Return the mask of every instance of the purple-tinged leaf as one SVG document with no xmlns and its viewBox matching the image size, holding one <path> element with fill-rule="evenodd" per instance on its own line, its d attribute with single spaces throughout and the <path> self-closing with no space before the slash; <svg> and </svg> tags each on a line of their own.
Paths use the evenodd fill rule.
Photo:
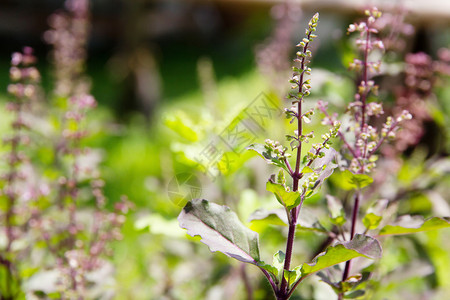
<svg viewBox="0 0 450 300">
<path fill-rule="evenodd" d="M 225 206 L 221 206 L 203 199 L 195 199 L 188 202 L 178 217 L 178 220 L 181 227 L 187 229 L 187 233 L 192 236 L 200 236 L 202 242 L 208 246 L 212 252 L 219 251 L 242 262 L 256 264 L 260 261 L 258 234 L 251 230 L 241 223 L 236 214 L 229 208 Z"/>
<path fill-rule="evenodd" d="M 315 174 L 318 174 L 318 178 L 315 182 L 314 187 L 309 189 L 305 195 L 307 198 L 311 196 L 319 190 L 319 188 L 328 177 L 331 176 L 335 169 L 338 165 L 333 162 L 336 159 L 337 153 L 332 147 L 328 149 L 323 149 L 320 151 L 324 153 L 324 157 L 316 158 L 309 169 L 305 169 L 308 171 L 305 175 L 310 175 L 310 170 L 313 170 Z M 307 180 L 309 176 L 304 176 L 303 182 Z M 310 151 L 311 152 L 315 151 L 313 147 Z"/>
</svg>

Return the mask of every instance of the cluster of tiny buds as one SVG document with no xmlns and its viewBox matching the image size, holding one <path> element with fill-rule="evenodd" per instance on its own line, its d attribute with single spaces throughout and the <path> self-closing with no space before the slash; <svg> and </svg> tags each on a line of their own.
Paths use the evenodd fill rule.
<svg viewBox="0 0 450 300">
<path fill-rule="evenodd" d="M 313 189 L 317 186 L 319 175 L 318 173 L 314 172 L 308 176 L 307 180 L 304 181 L 302 185 L 303 190 L 305 191 L 308 189 Z"/>
<path fill-rule="evenodd" d="M 380 40 L 370 40 L 370 33 L 378 34 L 378 30 L 373 26 L 376 20 L 381 17 L 381 13 L 376 7 L 371 10 L 366 10 L 365 13 L 367 17 L 367 22 L 362 22 L 349 25 L 347 33 L 359 32 L 361 37 L 356 40 L 356 44 L 360 49 L 364 50 L 368 49 L 370 51 L 373 49 L 377 48 L 383 51 L 385 48 L 383 42 Z M 379 68 L 379 64 L 374 64 L 372 67 L 376 69 Z M 354 60 L 354 66 L 356 67 L 358 64 L 358 60 Z"/>
<path fill-rule="evenodd" d="M 36 58 L 33 54 L 33 49 L 25 46 L 22 53 L 18 52 L 13 53 L 11 61 L 10 78 L 13 83 L 9 84 L 7 88 L 8 93 L 12 95 L 18 99 L 32 99 L 36 94 L 36 83 L 38 83 L 40 79 L 40 72 L 32 65 L 36 62 Z"/>
<path fill-rule="evenodd" d="M 280 169 L 278 174 L 277 177 L 277 183 L 283 185 L 286 189 L 287 191 L 289 188 L 290 187 L 286 186 L 286 179 L 283 169 Z"/>
<path fill-rule="evenodd" d="M 298 89 L 297 93 L 289 94 L 287 98 L 293 99 L 293 103 L 298 103 L 296 102 L 302 101 L 303 97 L 308 96 L 310 93 L 311 86 L 310 85 L 310 80 L 303 80 L 304 74 L 309 75 L 311 74 L 311 69 L 306 65 L 309 63 L 309 59 L 312 55 L 311 51 L 308 48 L 310 43 L 317 37 L 314 33 L 316 30 L 319 18 L 319 14 L 317 12 L 310 21 L 306 30 L 306 37 L 296 46 L 302 48 L 301 50 L 296 53 L 297 57 L 294 61 L 299 63 L 300 67 L 293 66 L 293 75 L 289 82 L 292 84 L 291 89 Z"/>
<path fill-rule="evenodd" d="M 433 62 L 430 56 L 422 52 L 411 54 L 406 55 L 405 59 L 406 63 L 405 72 L 405 83 L 407 87 L 421 95 L 430 95 L 433 85 L 434 77 Z"/>
<path fill-rule="evenodd" d="M 298 107 L 294 105 L 289 108 L 284 108 L 286 119 L 291 119 L 290 122 L 291 124 L 298 116 Z"/>
<path fill-rule="evenodd" d="M 378 117 L 385 113 L 384 112 L 383 107 L 381 103 L 373 102 L 371 102 L 367 104 L 366 111 L 368 116 L 373 116 Z"/>
<path fill-rule="evenodd" d="M 370 10 L 365 10 L 365 14 L 368 18 L 367 19 L 367 23 L 365 22 L 361 22 L 357 24 L 350 24 L 348 30 L 348 32 L 353 32 L 357 31 L 359 32 L 363 32 L 369 29 L 374 30 L 370 32 L 377 33 L 376 29 L 372 28 L 370 28 L 372 24 L 374 24 L 376 20 L 380 18 L 383 14 L 375 7 Z"/>
<path fill-rule="evenodd" d="M 324 140 L 323 145 L 327 150 L 331 144 L 331 138 L 333 138 L 337 137 L 338 134 L 341 126 L 341 122 L 337 121 L 334 121 L 331 128 L 330 127 L 329 132 L 322 135 L 322 139 Z"/>
<path fill-rule="evenodd" d="M 284 160 L 291 156 L 289 153 L 287 153 L 286 154 L 287 148 L 282 145 L 277 141 L 269 140 L 271 139 L 266 139 L 265 142 L 265 147 L 269 152 L 273 152 L 279 160 Z"/>
</svg>

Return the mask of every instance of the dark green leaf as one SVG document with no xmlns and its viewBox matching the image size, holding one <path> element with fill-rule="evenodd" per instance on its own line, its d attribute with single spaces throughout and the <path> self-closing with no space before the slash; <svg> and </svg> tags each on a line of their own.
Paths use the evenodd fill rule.
<svg viewBox="0 0 450 300">
<path fill-rule="evenodd" d="M 365 295 L 365 291 L 363 290 L 354 290 L 356 291 L 352 291 L 348 293 L 344 294 L 344 298 L 348 299 L 352 299 L 364 296 Z"/>
<path fill-rule="evenodd" d="M 187 229 L 187 233 L 192 236 L 200 235 L 202 242 L 208 246 L 212 252 L 219 251 L 229 256 L 244 262 L 256 264 L 260 260 L 258 236 L 256 232 L 252 231 L 242 224 L 235 213 L 225 206 L 221 206 L 207 201 L 203 199 L 195 199 L 188 202 L 178 217 L 178 220 L 181 227 Z"/>
</svg>

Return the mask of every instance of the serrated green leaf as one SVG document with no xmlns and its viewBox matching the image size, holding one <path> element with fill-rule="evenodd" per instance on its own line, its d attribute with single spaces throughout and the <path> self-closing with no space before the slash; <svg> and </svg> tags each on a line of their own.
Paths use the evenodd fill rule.
<svg viewBox="0 0 450 300">
<path fill-rule="evenodd" d="M 417 216 L 413 217 L 407 215 L 402 217 L 393 225 L 387 225 L 381 229 L 379 235 L 400 235 L 426 231 L 441 229 L 445 228 L 450 227 L 450 218 L 441 218 L 435 217 L 425 220 L 421 216 Z"/>
<path fill-rule="evenodd" d="M 291 209 L 297 206 L 300 202 L 300 193 L 297 191 L 286 191 L 286 188 L 281 184 L 276 183 L 271 180 L 269 180 L 266 184 L 266 190 L 273 193 L 276 197 L 279 203 L 286 207 L 286 208 Z"/>
<path fill-rule="evenodd" d="M 229 208 L 225 206 L 221 206 L 203 199 L 195 199 L 188 202 L 178 217 L 180 227 L 187 229 L 187 233 L 192 236 L 200 236 L 202 242 L 208 246 L 212 252 L 219 251 L 242 262 L 256 264 L 260 261 L 258 234 L 244 226 L 233 211 Z"/>
<path fill-rule="evenodd" d="M 302 277 L 308 276 L 311 274 L 326 268 L 352 259 L 358 257 L 364 257 L 373 259 L 381 257 L 382 250 L 378 241 L 372 237 L 356 234 L 352 240 L 344 243 L 329 247 L 326 251 L 321 253 L 310 263 L 304 263 L 301 269 L 302 273 Z"/>
</svg>

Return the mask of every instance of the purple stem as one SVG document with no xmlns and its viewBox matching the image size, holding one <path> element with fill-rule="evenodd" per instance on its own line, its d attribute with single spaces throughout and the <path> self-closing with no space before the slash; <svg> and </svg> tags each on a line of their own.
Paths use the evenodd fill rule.
<svg viewBox="0 0 450 300">
<path fill-rule="evenodd" d="M 354 238 L 357 216 L 359 208 L 360 196 L 360 191 L 357 191 L 355 196 L 355 200 L 352 215 L 352 222 L 351 227 L 350 240 Z M 342 279 L 344 281 L 347 279 L 350 271 L 350 268 L 351 260 L 350 260 L 346 262 L 346 263 Z"/>
<path fill-rule="evenodd" d="M 301 205 L 303 201 L 301 203 L 290 211 L 291 217 L 287 219 L 289 219 L 289 227 L 284 266 L 284 270 L 289 271 L 290 267 L 296 228 L 298 212 L 300 211 Z M 302 143 L 300 141 L 297 150 L 296 160 L 295 167 L 295 172 L 291 176 L 293 180 L 293 192 L 298 191 L 299 180 L 301 177 L 300 171 L 300 167 L 302 147 Z M 304 94 L 302 90 L 304 82 L 304 73 L 306 62 L 306 55 L 307 50 L 309 43 L 308 41 L 303 48 L 303 52 L 305 56 L 302 57 L 301 62 L 301 68 L 302 72 L 300 73 L 299 84 L 299 94 Z M 282 276 L 281 286 L 280 287 L 279 294 L 277 294 L 277 299 L 281 300 L 289 298 L 289 288 L 286 280 L 284 276 Z M 302 135 L 302 118 L 297 117 L 297 122 L 298 132 L 297 136 L 299 140 Z M 298 116 L 302 116 L 302 101 L 303 95 L 298 102 L 298 108 L 297 112 Z M 310 39 L 311 31 L 306 38 Z"/>
</svg>

